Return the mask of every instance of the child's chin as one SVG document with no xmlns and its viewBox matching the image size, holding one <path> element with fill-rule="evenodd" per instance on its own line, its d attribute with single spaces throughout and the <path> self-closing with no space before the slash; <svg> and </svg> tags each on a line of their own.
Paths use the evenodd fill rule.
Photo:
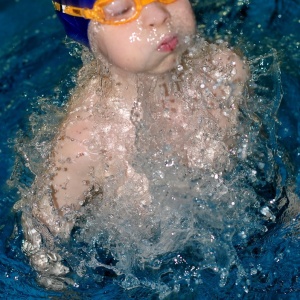
<svg viewBox="0 0 300 300">
<path fill-rule="evenodd" d="M 154 75 L 157 75 L 166 73 L 173 70 L 174 69 L 178 66 L 180 61 L 178 55 L 174 55 L 169 57 L 165 60 L 158 66 L 150 72 L 148 72 Z"/>
</svg>

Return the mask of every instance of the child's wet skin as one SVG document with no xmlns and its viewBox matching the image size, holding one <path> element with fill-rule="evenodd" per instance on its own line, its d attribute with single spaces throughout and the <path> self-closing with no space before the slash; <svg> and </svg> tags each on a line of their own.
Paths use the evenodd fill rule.
<svg viewBox="0 0 300 300">
<path fill-rule="evenodd" d="M 136 151 L 136 125 L 132 123 L 131 116 L 134 105 L 138 100 L 140 105 L 140 118 L 143 119 L 148 129 L 148 134 L 153 137 L 153 142 L 158 149 L 168 145 L 172 145 L 172 149 L 186 163 L 192 167 L 200 167 L 205 163 L 201 157 L 197 157 L 197 150 L 203 148 L 198 143 L 205 143 L 205 148 L 213 148 L 209 139 L 203 140 L 199 123 L 199 118 L 206 117 L 202 114 L 209 113 L 212 120 L 218 123 L 220 135 L 235 125 L 236 109 L 237 104 L 233 103 L 229 111 L 230 115 L 224 115 L 222 109 L 217 107 L 206 110 L 202 109 L 198 99 L 179 97 L 188 93 L 182 83 L 177 83 L 174 88 L 167 87 L 166 82 L 172 79 L 165 75 L 161 77 L 162 83 L 155 84 L 153 89 L 146 81 L 142 84 L 145 90 L 145 102 L 141 99 L 137 99 L 137 90 L 133 93 L 135 82 L 118 76 L 119 87 L 126 87 L 118 92 L 123 96 L 112 94 L 112 98 L 100 99 L 94 92 L 84 100 L 79 99 L 70 112 L 69 117 L 64 123 L 54 151 L 54 159 L 57 171 L 52 181 L 55 203 L 57 208 L 74 205 L 77 210 L 84 201 L 84 196 L 88 187 L 86 183 L 94 181 L 100 182 L 111 176 L 124 172 L 124 178 L 119 180 L 120 185 L 127 181 L 126 177 L 132 156 Z M 237 86 L 233 91 L 231 87 L 221 85 L 214 89 L 214 85 L 219 79 L 212 76 L 211 81 L 206 83 L 206 89 L 213 96 L 212 101 L 216 98 L 227 98 L 240 94 L 241 87 Z M 221 57 L 216 54 L 217 66 L 232 72 L 233 68 L 225 66 L 234 62 L 243 72 L 242 63 L 237 56 L 231 53 L 232 58 L 227 57 L 227 61 L 223 60 L 224 52 Z M 217 159 L 212 153 L 219 151 L 215 148 L 206 159 L 211 160 Z M 150 96 L 146 94 L 147 88 L 152 91 Z M 246 76 L 246 70 L 244 75 L 234 71 L 239 76 Z M 193 80 L 204 78 L 197 75 Z M 147 80 L 152 77 L 138 76 Z M 154 151 L 149 143 L 149 151 Z M 116 192 L 120 188 L 116 185 Z M 220 146 L 223 152 L 224 145 Z M 88 89 L 93 90 L 93 85 Z M 100 113 L 98 107 L 102 107 Z M 134 172 L 131 167 L 130 173 Z"/>
</svg>

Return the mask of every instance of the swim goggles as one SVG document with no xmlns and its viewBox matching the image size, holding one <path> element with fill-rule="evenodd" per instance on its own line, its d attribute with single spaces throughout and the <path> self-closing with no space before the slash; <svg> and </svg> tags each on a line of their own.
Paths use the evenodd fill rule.
<svg viewBox="0 0 300 300">
<path fill-rule="evenodd" d="M 96 21 L 102 24 L 112 25 L 116 25 L 123 24 L 130 22 L 138 18 L 140 14 L 143 7 L 153 2 L 159 2 L 165 4 L 169 4 L 174 2 L 177 0 L 111 0 L 97 0 L 94 4 L 92 9 L 88 8 L 83 8 L 72 6 L 67 5 L 63 5 L 57 2 L 53 1 L 54 8 L 58 11 L 72 16 L 79 17 Z"/>
</svg>

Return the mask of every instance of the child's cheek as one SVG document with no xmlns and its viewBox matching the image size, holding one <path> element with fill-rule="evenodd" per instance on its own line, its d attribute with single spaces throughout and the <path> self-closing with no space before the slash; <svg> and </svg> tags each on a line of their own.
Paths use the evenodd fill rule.
<svg viewBox="0 0 300 300">
<path fill-rule="evenodd" d="M 173 24 L 177 27 L 177 29 L 185 35 L 192 35 L 196 33 L 196 22 L 194 14 L 190 6 L 191 5 L 189 5 L 182 8 L 175 9 L 177 8 L 175 7 L 171 9 L 175 10 L 172 12 L 173 18 L 172 19 Z M 181 16 L 185 16 L 184 18 Z"/>
</svg>

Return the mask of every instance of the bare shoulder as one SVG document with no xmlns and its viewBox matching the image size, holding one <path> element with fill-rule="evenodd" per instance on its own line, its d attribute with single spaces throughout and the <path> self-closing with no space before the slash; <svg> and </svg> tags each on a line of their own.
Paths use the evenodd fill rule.
<svg viewBox="0 0 300 300">
<path fill-rule="evenodd" d="M 227 44 L 210 44 L 202 41 L 203 46 L 200 46 L 200 54 L 196 64 L 198 65 L 199 76 L 202 77 L 204 85 L 215 97 L 224 99 L 233 96 L 237 96 L 243 91 L 245 84 L 249 78 L 249 69 L 247 60 L 231 48 L 228 47 Z"/>
<path fill-rule="evenodd" d="M 74 206 L 77 210 L 83 202 L 87 193 L 91 183 L 95 180 L 94 169 L 101 165 L 99 158 L 99 152 L 93 140 L 95 137 L 95 130 L 96 126 L 93 114 L 93 106 L 97 96 L 90 93 L 84 97 L 76 99 L 76 103 L 72 103 L 69 112 L 61 126 L 54 142 L 54 146 L 51 159 L 52 166 L 54 170 L 51 183 L 53 192 L 53 201 L 56 207 L 60 209 L 65 206 Z"/>
<path fill-rule="evenodd" d="M 112 104 L 113 100 L 117 100 L 105 97 L 99 93 L 99 83 L 96 79 L 90 81 L 80 92 L 75 95 L 71 102 L 68 114 L 61 126 L 55 141 L 55 144 L 52 155 L 52 163 L 55 169 L 54 175 L 52 181 L 54 203 L 59 210 L 65 206 L 74 206 L 75 209 L 79 209 L 94 185 L 102 185 L 105 179 L 112 175 L 118 174 L 122 168 L 126 170 L 126 162 L 134 144 L 134 132 L 130 120 L 126 113 L 120 113 Z"/>
<path fill-rule="evenodd" d="M 249 77 L 249 70 L 247 60 L 230 48 L 225 44 L 210 44 L 204 41 L 199 44 L 196 50 L 198 54 L 194 64 L 194 84 L 196 84 L 195 88 L 200 94 L 200 100 L 203 106 L 206 107 L 208 113 L 213 117 L 220 128 L 226 132 L 228 132 L 235 128 L 240 104 L 244 101 L 245 94 L 244 94 L 246 83 Z"/>
<path fill-rule="evenodd" d="M 243 58 L 239 55 L 233 50 L 229 48 L 222 48 L 213 52 L 212 57 L 212 63 L 225 71 L 230 72 L 230 76 L 233 83 L 237 83 L 239 82 L 243 84 L 244 83 L 248 80 L 249 76 L 249 70 L 247 62 L 245 58 Z"/>
<path fill-rule="evenodd" d="M 239 97 L 242 93 L 244 89 L 246 83 L 249 78 L 249 68 L 246 59 L 236 53 L 234 50 L 224 46 L 220 47 L 213 45 L 210 55 L 211 62 L 213 71 L 211 75 L 214 82 L 217 82 L 217 85 L 213 86 L 217 95 L 221 95 L 226 97 Z M 239 99 L 233 99 L 234 103 Z"/>
</svg>

